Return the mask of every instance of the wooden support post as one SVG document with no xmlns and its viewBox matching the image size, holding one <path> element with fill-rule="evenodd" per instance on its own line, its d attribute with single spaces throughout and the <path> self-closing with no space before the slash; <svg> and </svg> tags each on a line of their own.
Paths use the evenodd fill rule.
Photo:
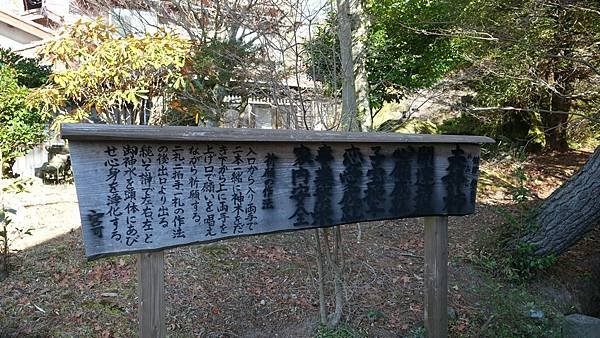
<svg viewBox="0 0 600 338">
<path fill-rule="evenodd" d="M 139 323 L 139 333 L 141 338 L 154 337 L 162 338 L 166 336 L 165 315 L 164 286 L 164 251 L 157 251 L 159 252 L 144 253 L 138 254 L 138 269 L 139 307 L 138 311 Z"/>
<path fill-rule="evenodd" d="M 424 226 L 425 238 L 424 242 L 425 250 L 425 327 L 428 337 L 443 338 L 448 337 L 447 292 L 448 235 L 448 216 L 424 217 Z"/>
</svg>

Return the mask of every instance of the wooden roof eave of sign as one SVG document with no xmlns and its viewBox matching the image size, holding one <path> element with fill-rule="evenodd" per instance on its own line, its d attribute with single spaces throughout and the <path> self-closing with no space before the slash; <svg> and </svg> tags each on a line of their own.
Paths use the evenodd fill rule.
<svg viewBox="0 0 600 338">
<path fill-rule="evenodd" d="M 160 141 L 225 142 L 288 142 L 321 143 L 423 143 L 431 144 L 440 143 L 478 144 L 485 143 L 495 143 L 493 139 L 483 136 L 442 135 L 407 134 L 380 132 L 344 132 L 301 130 L 230 128 L 211 128 L 171 126 L 109 125 L 105 124 L 63 124 L 61 128 L 61 135 L 63 139 L 83 141 Z"/>
</svg>

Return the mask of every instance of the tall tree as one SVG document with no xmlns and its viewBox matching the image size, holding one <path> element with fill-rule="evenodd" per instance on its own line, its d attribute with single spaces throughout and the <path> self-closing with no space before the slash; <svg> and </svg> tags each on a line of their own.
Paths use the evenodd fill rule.
<svg viewBox="0 0 600 338">
<path fill-rule="evenodd" d="M 357 103 L 357 117 L 361 130 L 370 131 L 373 126 L 373 120 L 372 111 L 369 98 L 369 90 L 368 75 L 366 65 L 368 55 L 366 45 L 370 23 L 369 16 L 367 16 L 364 8 L 366 1 L 362 0 L 352 0 L 352 11 L 351 16 L 353 20 L 352 41 L 352 53 L 354 66 L 356 99 Z"/>
<path fill-rule="evenodd" d="M 341 70 L 342 102 L 342 114 L 341 125 L 344 130 L 353 131 L 360 129 L 357 119 L 357 106 L 354 67 L 354 59 L 352 53 L 352 22 L 350 0 L 337 0 L 337 10 L 336 14 L 338 29 L 337 28 L 339 43 Z"/>
<path fill-rule="evenodd" d="M 386 102 L 397 102 L 415 90 L 431 87 L 452 71 L 467 63 L 463 55 L 463 43 L 446 34 L 434 34 L 438 30 L 452 31 L 460 22 L 460 16 L 465 8 L 467 1 L 459 0 L 428 1 L 424 0 L 407 1 L 387 0 L 377 1 L 367 1 L 366 12 L 372 18 L 367 43 L 369 57 L 367 63 L 369 78 L 371 104 L 376 111 Z"/>
<path fill-rule="evenodd" d="M 526 123 L 527 129 L 534 128 L 537 120 L 543 129 L 547 150 L 563 150 L 567 148 L 567 127 L 579 114 L 588 117 L 597 113 L 599 87 L 596 81 L 600 59 L 598 52 L 600 7 L 596 1 L 579 0 L 475 1 L 470 0 L 420 1 L 405 2 L 391 6 L 392 1 L 373 1 L 369 8 L 373 16 L 379 18 L 373 25 L 371 40 L 373 58 L 370 63 L 372 93 L 387 102 L 409 89 L 430 86 L 444 76 L 455 75 L 454 86 L 467 86 L 476 93 L 471 101 L 463 105 L 466 112 L 481 115 L 488 121 L 501 125 L 514 125 Z M 508 130 L 502 127 L 498 131 Z"/>
<path fill-rule="evenodd" d="M 463 18 L 467 28 L 459 33 L 480 32 L 478 41 L 472 40 L 471 46 L 470 51 L 480 50 L 484 52 L 466 54 L 472 62 L 473 77 L 471 83 L 478 94 L 474 104 L 482 104 L 488 108 L 514 107 L 514 111 L 524 114 L 540 114 L 547 150 L 561 150 L 568 149 L 567 130 L 569 122 L 577 114 L 589 115 L 589 112 L 580 111 L 581 107 L 598 100 L 599 87 L 594 78 L 600 75 L 597 68 L 600 63 L 598 53 L 600 8 L 597 2 L 582 0 L 530 0 L 517 2 L 489 1 L 483 11 L 475 2 L 467 6 L 467 12 L 481 14 Z M 504 115 L 508 109 L 497 111 Z"/>
<path fill-rule="evenodd" d="M 302 81 L 294 81 L 297 85 L 287 85 L 286 81 L 294 77 L 294 66 L 289 63 L 298 55 L 298 33 L 306 18 L 308 0 L 215 0 L 211 1 L 191 0 L 165 1 L 143 0 L 119 3 L 120 10 L 115 10 L 115 2 L 111 0 L 85 0 L 79 6 L 82 12 L 94 12 L 111 15 L 116 23 L 129 28 L 128 33 L 140 34 L 166 26 L 177 29 L 178 33 L 194 41 L 194 51 L 190 69 L 185 70 L 194 78 L 188 91 L 180 92 L 175 107 L 184 114 L 172 114 L 179 123 L 194 124 L 207 123 L 216 127 L 225 122 L 232 126 L 250 125 L 241 121 L 250 120 L 249 99 L 258 98 L 264 101 L 270 99 L 277 113 L 283 110 L 292 111 L 289 104 L 281 104 L 283 92 L 295 103 L 301 100 L 302 90 L 295 88 Z M 294 112 L 289 114 L 285 127 L 304 127 L 305 123 L 296 123 L 297 116 Z M 142 23 L 148 23 L 147 17 L 156 17 L 154 24 L 142 24 L 137 27 L 128 24 L 133 18 Z M 296 105 L 304 112 L 305 104 Z M 232 117 L 234 110 L 238 116 Z"/>
</svg>

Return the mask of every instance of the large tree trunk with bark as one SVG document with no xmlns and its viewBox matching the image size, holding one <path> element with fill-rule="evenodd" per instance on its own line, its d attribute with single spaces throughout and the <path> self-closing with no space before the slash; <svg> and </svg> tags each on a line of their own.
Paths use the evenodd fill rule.
<svg viewBox="0 0 600 338">
<path fill-rule="evenodd" d="M 536 249 L 535 253 L 539 255 L 556 254 L 562 253 L 584 236 L 587 232 L 600 223 L 600 147 L 598 147 L 585 165 L 573 176 L 551 194 L 542 205 L 537 218 L 538 229 L 533 233 L 524 237 L 524 242 L 535 245 Z"/>
<path fill-rule="evenodd" d="M 568 119 L 568 115 L 564 114 L 548 114 L 542 116 L 542 120 L 544 127 L 544 137 L 546 144 L 546 149 L 553 151 L 566 151 L 569 149 L 567 141 L 566 126 Z"/>
<path fill-rule="evenodd" d="M 350 11 L 350 0 L 337 0 L 338 35 L 340 48 L 340 54 L 342 73 L 342 102 L 341 125 L 341 129 L 349 131 L 358 131 L 357 114 L 357 106 L 355 85 L 354 62 L 352 54 L 352 31 Z"/>
<path fill-rule="evenodd" d="M 373 120 L 371 114 L 371 109 L 369 99 L 369 86 L 366 67 L 366 62 L 367 58 L 366 51 L 366 44 L 367 34 L 369 27 L 369 18 L 365 14 L 363 0 L 352 0 L 351 16 L 352 20 L 352 54 L 354 66 L 357 114 L 357 119 L 359 124 L 358 128 L 362 131 L 372 131 Z"/>
</svg>

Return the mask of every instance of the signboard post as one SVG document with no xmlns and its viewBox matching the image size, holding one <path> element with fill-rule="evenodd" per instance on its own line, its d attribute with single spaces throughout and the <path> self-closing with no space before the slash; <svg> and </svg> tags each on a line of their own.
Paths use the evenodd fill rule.
<svg viewBox="0 0 600 338">
<path fill-rule="evenodd" d="M 447 282 L 448 246 L 448 216 L 431 216 L 424 218 L 424 233 L 425 265 L 424 279 L 425 289 L 425 327 L 430 337 L 448 337 L 447 312 Z"/>
<path fill-rule="evenodd" d="M 69 142 L 82 223 L 82 228 L 87 258 L 93 259 L 105 256 L 139 253 L 140 311 L 140 336 L 164 336 L 164 278 L 162 249 L 241 236 L 324 227 L 366 221 L 425 216 L 426 304 L 426 327 L 430 336 L 447 336 L 446 294 L 447 289 L 447 215 L 459 216 L 474 213 L 479 163 L 480 143 L 493 142 L 490 138 L 474 136 L 410 135 L 390 133 L 349 133 L 305 131 L 241 129 L 208 129 L 192 127 L 125 126 L 82 124 L 65 124 L 61 133 Z"/>
<path fill-rule="evenodd" d="M 138 284 L 139 310 L 138 312 L 140 337 L 166 337 L 165 312 L 164 281 L 164 251 L 139 253 L 138 255 Z"/>
</svg>

